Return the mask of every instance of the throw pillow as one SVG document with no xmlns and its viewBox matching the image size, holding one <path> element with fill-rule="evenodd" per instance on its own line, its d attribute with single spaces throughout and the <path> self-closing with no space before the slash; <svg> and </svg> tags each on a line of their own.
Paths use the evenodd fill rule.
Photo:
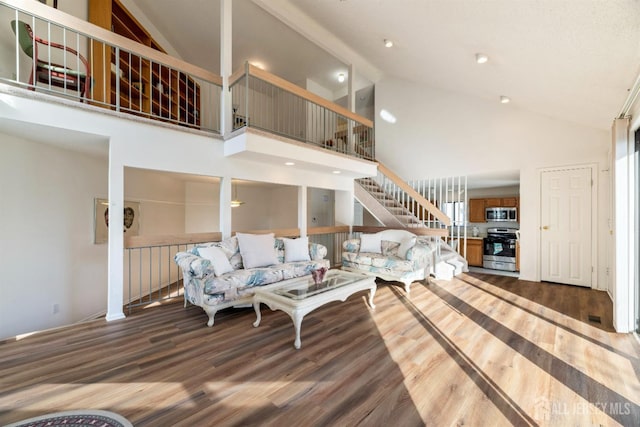
<svg viewBox="0 0 640 427">
<path fill-rule="evenodd" d="M 382 253 L 382 249 L 381 238 L 379 234 L 362 234 L 360 237 L 360 252 L 375 253 Z"/>
<path fill-rule="evenodd" d="M 416 237 L 409 237 L 402 240 L 398 249 L 398 256 L 401 258 L 406 258 L 407 252 L 415 245 L 416 241 Z"/>
<path fill-rule="evenodd" d="M 309 252 L 308 241 L 308 237 L 299 237 L 301 238 L 293 239 L 283 238 L 284 246 L 284 262 L 310 261 L 311 260 Z"/>
<path fill-rule="evenodd" d="M 236 233 L 238 240 L 239 247 L 245 269 L 270 266 L 278 263 L 275 247 L 275 238 L 273 233 L 258 235 L 240 233 Z"/>
<path fill-rule="evenodd" d="M 385 240 L 381 240 L 381 251 L 383 256 L 398 256 L 398 249 L 401 243 L 397 242 Z"/>
<path fill-rule="evenodd" d="M 222 250 L 218 247 L 214 246 L 209 246 L 211 247 L 198 248 L 198 253 L 201 257 L 206 259 L 210 261 L 214 271 L 215 276 L 220 276 L 226 273 L 233 271 L 233 268 L 230 263 L 228 259 Z"/>
</svg>

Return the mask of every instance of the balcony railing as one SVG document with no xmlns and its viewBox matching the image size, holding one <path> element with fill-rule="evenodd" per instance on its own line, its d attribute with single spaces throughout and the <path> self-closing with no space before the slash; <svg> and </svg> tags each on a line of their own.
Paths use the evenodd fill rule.
<svg viewBox="0 0 640 427">
<path fill-rule="evenodd" d="M 219 76 L 141 44 L 74 17 L 38 3 L 13 0 L 0 2 L 0 21 L 11 25 L 15 38 L 0 44 L 0 56 L 4 65 L 0 70 L 0 81 L 39 92 L 75 100 L 88 104 L 173 124 L 213 132 L 220 132 L 220 97 L 222 80 Z"/>
<path fill-rule="evenodd" d="M 180 251 L 185 251 L 200 243 L 219 241 L 223 238 L 219 232 L 162 236 L 139 236 L 129 237 L 125 240 L 124 275 L 124 291 L 125 305 L 129 312 L 135 307 L 147 305 L 156 302 L 181 296 L 183 291 L 182 282 L 182 275 L 174 260 L 175 254 Z M 349 226 L 331 226 L 310 228 L 306 232 L 310 242 L 319 243 L 327 247 L 327 257 L 332 267 L 340 267 L 341 261 L 342 243 L 349 238 Z M 272 232 L 278 237 L 299 237 L 301 231 L 297 228 L 287 229 L 243 231 L 253 233 L 263 233 Z"/>
<path fill-rule="evenodd" d="M 326 149 L 370 160 L 375 158 L 374 130 L 372 122 L 291 83 L 247 63 L 244 68 L 235 72 L 231 77 L 229 82 L 232 94 L 233 120 L 233 129 L 249 126 Z"/>
<path fill-rule="evenodd" d="M 0 21 L 12 26 L 14 34 L 10 40 L 0 40 L 0 82 L 112 110 L 186 127 L 217 133 L 222 129 L 221 98 L 222 80 L 220 76 L 100 27 L 34 1 L 14 0 L 0 0 Z M 227 108 L 233 119 L 232 130 L 249 126 L 329 150 L 371 160 L 375 159 L 375 151 L 373 122 L 278 77 L 246 63 L 244 68 L 233 74 L 229 80 L 233 103 Z"/>
</svg>

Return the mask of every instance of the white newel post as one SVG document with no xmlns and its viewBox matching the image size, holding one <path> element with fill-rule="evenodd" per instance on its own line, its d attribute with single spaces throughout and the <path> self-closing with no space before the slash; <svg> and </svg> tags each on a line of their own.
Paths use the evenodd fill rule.
<svg viewBox="0 0 640 427">
<path fill-rule="evenodd" d="M 231 206 L 232 194 L 232 177 L 222 177 L 220 183 L 220 210 L 219 214 L 220 222 L 219 226 L 223 239 L 231 237 L 232 225 L 232 210 Z"/>
<path fill-rule="evenodd" d="M 232 0 L 222 0 L 220 3 L 220 73 L 223 81 L 222 90 L 220 94 L 220 117 L 221 135 L 226 135 L 233 129 L 232 124 L 232 115 L 230 114 L 232 101 L 229 89 L 229 76 L 233 73 L 232 66 Z"/>
<path fill-rule="evenodd" d="M 307 226 L 308 228 L 307 219 L 307 194 L 308 186 L 298 186 L 298 227 L 300 230 L 300 237 L 304 237 L 307 236 Z"/>
<path fill-rule="evenodd" d="M 355 76 L 355 66 L 352 64 L 350 64 L 348 70 L 349 68 L 348 75 L 348 104 L 347 108 L 352 112 L 356 113 L 356 99 Z"/>
<path fill-rule="evenodd" d="M 109 150 L 109 187 L 108 191 L 109 205 L 109 222 L 110 226 L 108 230 L 108 296 L 106 320 L 111 321 L 124 318 L 123 306 L 124 302 L 123 296 L 124 258 L 124 234 L 122 226 L 118 227 L 113 225 L 124 223 L 124 165 L 114 160 L 123 158 L 118 153 L 118 144 L 111 140 Z"/>
<path fill-rule="evenodd" d="M 347 225 L 351 227 L 353 225 L 354 217 L 354 191 L 352 187 L 350 190 L 335 190 L 335 225 Z"/>
</svg>

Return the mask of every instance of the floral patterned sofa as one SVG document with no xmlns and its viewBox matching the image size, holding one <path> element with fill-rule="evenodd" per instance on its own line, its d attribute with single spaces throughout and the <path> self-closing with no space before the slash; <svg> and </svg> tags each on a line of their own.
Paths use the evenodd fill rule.
<svg viewBox="0 0 640 427">
<path fill-rule="evenodd" d="M 410 291 L 411 282 L 427 279 L 433 270 L 435 258 L 435 244 L 418 238 L 415 234 L 405 230 L 394 230 L 390 229 L 373 234 L 363 234 L 360 238 L 343 241 L 342 264 L 342 269 L 351 271 L 360 272 L 376 276 L 384 280 L 402 282 L 408 295 Z"/>
<path fill-rule="evenodd" d="M 182 270 L 184 290 L 185 308 L 188 301 L 193 304 L 202 308 L 207 314 L 209 318 L 207 323 L 209 327 L 213 326 L 215 313 L 222 309 L 251 303 L 255 287 L 272 285 L 280 281 L 311 274 L 313 270 L 324 267 L 329 268 L 331 263 L 326 258 L 327 248 L 320 244 L 308 243 L 309 260 L 285 262 L 285 242 L 279 238 L 274 239 L 273 249 L 277 260 L 271 265 L 252 268 L 244 268 L 238 237 L 234 236 L 218 242 L 199 244 L 187 251 L 176 253 L 174 260 Z M 210 247 L 217 247 L 222 251 L 228 260 L 233 270 L 217 276 L 214 263 L 200 254 Z"/>
</svg>

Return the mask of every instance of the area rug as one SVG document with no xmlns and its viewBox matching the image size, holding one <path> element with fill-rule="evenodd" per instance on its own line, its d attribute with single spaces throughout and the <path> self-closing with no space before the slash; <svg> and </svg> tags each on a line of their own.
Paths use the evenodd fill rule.
<svg viewBox="0 0 640 427">
<path fill-rule="evenodd" d="M 115 413 L 101 410 L 74 410 L 54 413 L 32 418 L 7 425 L 6 427 L 54 427 L 58 426 L 73 427 L 133 427 L 133 425 L 125 418 Z"/>
</svg>

